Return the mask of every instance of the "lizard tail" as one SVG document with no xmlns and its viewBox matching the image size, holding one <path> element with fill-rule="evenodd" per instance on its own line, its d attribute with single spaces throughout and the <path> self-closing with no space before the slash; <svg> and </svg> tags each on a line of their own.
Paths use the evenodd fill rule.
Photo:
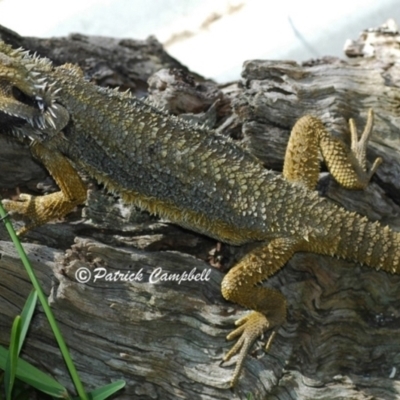
<svg viewBox="0 0 400 400">
<path fill-rule="evenodd" d="M 341 239 L 338 245 L 336 254 L 346 259 L 357 261 L 365 265 L 388 272 L 400 274 L 400 233 L 393 231 L 389 227 L 380 225 L 378 222 L 369 222 L 366 217 L 357 217 L 351 219 L 352 223 L 347 220 L 343 225 Z"/>
</svg>

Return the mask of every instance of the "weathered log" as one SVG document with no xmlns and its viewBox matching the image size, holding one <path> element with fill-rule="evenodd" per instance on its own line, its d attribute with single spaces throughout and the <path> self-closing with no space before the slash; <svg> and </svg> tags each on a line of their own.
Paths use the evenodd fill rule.
<svg viewBox="0 0 400 400">
<path fill-rule="evenodd" d="M 27 252 L 43 285 L 85 385 L 88 389 L 123 378 L 128 384 L 118 399 L 241 399 L 251 393 L 254 399 L 343 399 L 396 399 L 400 393 L 399 278 L 342 260 L 305 253 L 296 254 L 285 268 L 264 284 L 281 289 L 289 301 L 288 321 L 279 331 L 270 351 L 265 354 L 260 340 L 246 362 L 239 384 L 233 392 L 226 389 L 233 367 L 219 365 L 221 358 L 231 345 L 223 339 L 232 329 L 234 321 L 247 311 L 223 300 L 219 290 L 222 272 L 234 263 L 247 249 L 223 245 L 221 250 L 214 241 L 158 220 L 133 208 L 122 205 L 119 199 L 106 194 L 92 182 L 88 204 L 61 222 L 44 226 L 30 232 L 23 238 Z M 216 89 L 209 85 L 210 96 L 198 94 L 204 89 L 191 81 L 174 79 L 161 74 L 153 81 L 151 96 L 157 98 L 165 92 L 167 99 L 157 100 L 164 106 L 183 97 L 171 95 L 171 91 L 192 93 L 195 101 L 185 101 L 200 109 L 198 103 L 211 104 L 218 98 L 217 119 L 220 131 L 233 137 L 241 136 L 243 144 L 270 168 L 280 171 L 289 132 L 297 118 L 310 113 L 322 118 L 329 130 L 348 140 L 348 118 L 355 118 L 358 128 L 363 129 L 368 108 L 373 108 L 376 114 L 375 127 L 369 153 L 370 159 L 380 156 L 385 160 L 367 190 L 351 192 L 342 189 L 325 173 L 318 188 L 322 194 L 350 209 L 400 230 L 400 122 L 398 111 L 400 69 L 395 46 L 400 36 L 393 28 L 364 32 L 359 41 L 350 43 L 352 60 L 326 58 L 301 64 L 279 61 L 249 61 L 245 63 L 241 82 Z M 12 319 L 19 313 L 31 287 L 4 228 L 0 226 L 0 343 L 7 346 Z M 90 64 L 90 54 L 96 54 L 96 65 L 106 65 L 118 86 L 147 88 L 143 85 L 128 84 L 114 72 L 126 67 L 117 56 L 107 60 L 100 49 L 118 50 L 118 42 L 113 40 L 84 38 L 86 53 L 75 59 L 76 34 L 64 40 L 66 50 L 60 51 L 60 40 L 39 40 L 41 53 L 53 58 L 62 53 L 57 62 L 76 62 L 84 67 Z M 39 308 L 36 314 L 22 356 L 55 376 L 68 387 L 72 386 L 43 313 Z M 47 174 L 31 158 L 29 151 L 16 144 L 0 145 L 0 190 L 17 186 L 34 191 Z M 149 282 L 150 276 L 158 268 L 169 274 L 204 270 L 203 281 Z M 111 274 L 119 272 L 133 281 L 99 279 L 79 284 L 76 273 L 85 267 L 93 274 L 105 269 Z M 14 33 L 0 29 L 0 37 L 9 42 L 39 51 L 34 38 L 22 38 Z M 171 67 L 168 62 L 157 62 L 149 70 L 148 77 L 160 67 Z M 133 64 L 128 75 L 145 77 Z M 48 180 L 44 188 L 54 190 L 54 185 Z M 367 42 L 369 47 L 368 58 L 362 50 Z M 152 55 L 150 46 L 144 52 Z M 180 107 L 166 106 L 175 111 Z"/>
</svg>

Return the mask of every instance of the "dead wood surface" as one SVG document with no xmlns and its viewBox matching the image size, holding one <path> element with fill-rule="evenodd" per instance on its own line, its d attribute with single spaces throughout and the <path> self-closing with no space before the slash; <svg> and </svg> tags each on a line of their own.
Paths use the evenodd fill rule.
<svg viewBox="0 0 400 400">
<path fill-rule="evenodd" d="M 280 329 L 268 355 L 263 353 L 261 340 L 247 360 L 238 387 L 233 391 L 225 389 L 233 368 L 219 365 L 222 356 L 232 345 L 224 340 L 237 318 L 244 315 L 246 311 L 223 300 L 219 287 L 223 274 L 246 249 L 222 245 L 221 251 L 214 241 L 158 220 L 121 203 L 118 199 L 106 194 L 91 181 L 88 203 L 63 221 L 36 229 L 24 237 L 25 247 L 46 292 L 85 385 L 89 389 L 121 378 L 128 383 L 117 399 L 244 399 L 250 392 L 254 399 L 397 399 L 400 394 L 400 278 L 341 260 L 300 252 L 266 284 L 281 290 L 289 300 L 288 322 Z M 324 173 L 318 188 L 321 193 L 348 208 L 400 231 L 400 143 L 399 90 L 400 74 L 397 45 L 400 37 L 396 29 L 383 28 L 365 33 L 347 46 L 346 52 L 353 58 L 343 61 L 332 57 L 300 64 L 286 61 L 246 61 L 241 82 L 217 88 L 209 82 L 204 95 L 204 87 L 176 74 L 164 72 L 153 77 L 150 89 L 152 99 L 182 112 L 182 92 L 191 106 L 186 112 L 198 109 L 201 102 L 208 105 L 218 99 L 216 118 L 220 131 L 239 140 L 269 167 L 280 172 L 290 128 L 300 116 L 311 113 L 321 118 L 332 133 L 348 140 L 347 119 L 354 118 L 361 131 L 364 125 L 368 108 L 372 107 L 376 114 L 374 134 L 369 149 L 369 160 L 381 155 L 384 162 L 366 191 L 344 191 Z M 129 86 L 139 95 L 147 91 L 146 79 L 159 69 L 176 66 L 153 39 L 139 47 L 122 45 L 128 41 L 75 35 L 61 40 L 23 38 L 2 28 L 0 37 L 16 46 L 20 45 L 47 55 L 57 63 L 78 62 L 96 83 Z M 0 343 L 7 346 L 13 318 L 20 312 L 31 286 L 4 228 L 0 226 Z M 0 137 L 0 190 L 5 194 L 11 188 L 40 192 L 55 189 L 45 170 L 32 160 L 28 149 Z M 40 308 L 35 316 L 24 351 L 24 356 L 71 388 L 71 384 L 44 315 Z M 98 267 L 108 271 L 142 275 L 142 280 L 129 282 L 103 280 L 84 284 L 76 282 L 75 272 L 84 267 L 93 272 Z M 158 266 L 166 273 L 183 273 L 192 270 L 209 271 L 209 280 L 202 282 L 149 282 L 150 275 Z M 143 73 L 143 63 L 130 63 L 114 52 L 125 54 L 133 49 L 137 60 L 149 59 Z M 105 80 L 98 80 L 92 72 L 105 66 L 108 72 Z M 134 76 L 140 80 L 128 82 Z"/>
</svg>

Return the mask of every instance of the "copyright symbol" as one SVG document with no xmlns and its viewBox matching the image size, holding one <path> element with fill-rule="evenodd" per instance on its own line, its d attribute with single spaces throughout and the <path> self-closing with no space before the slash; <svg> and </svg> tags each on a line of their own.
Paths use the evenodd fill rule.
<svg viewBox="0 0 400 400">
<path fill-rule="evenodd" d="M 89 269 L 85 267 L 81 267 L 76 270 L 75 275 L 76 280 L 80 283 L 87 283 L 91 278 L 91 273 Z"/>
</svg>

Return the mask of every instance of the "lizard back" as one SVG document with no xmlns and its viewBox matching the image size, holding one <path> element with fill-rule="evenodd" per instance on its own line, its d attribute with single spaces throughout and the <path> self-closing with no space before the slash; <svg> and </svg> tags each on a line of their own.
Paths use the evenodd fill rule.
<svg viewBox="0 0 400 400">
<path fill-rule="evenodd" d="M 71 72 L 58 69 L 54 76 L 60 90 L 59 101 L 69 105 L 71 120 L 64 130 L 65 140 L 59 140 L 57 146 L 69 158 L 113 191 L 120 193 L 123 198 L 183 226 L 233 244 L 237 244 L 274 237 L 286 232 L 281 216 L 289 214 L 294 200 L 300 208 L 303 198 L 312 198 L 313 202 L 320 203 L 324 200 L 299 185 L 293 185 L 274 173 L 265 169 L 260 162 L 228 138 L 213 132 L 203 130 L 178 118 L 167 115 L 128 95 L 111 90 L 97 87 L 81 79 L 65 80 L 58 75 Z M 305 192 L 304 196 L 295 195 L 299 190 Z M 206 215 L 213 215 L 213 219 L 207 219 Z"/>
</svg>

